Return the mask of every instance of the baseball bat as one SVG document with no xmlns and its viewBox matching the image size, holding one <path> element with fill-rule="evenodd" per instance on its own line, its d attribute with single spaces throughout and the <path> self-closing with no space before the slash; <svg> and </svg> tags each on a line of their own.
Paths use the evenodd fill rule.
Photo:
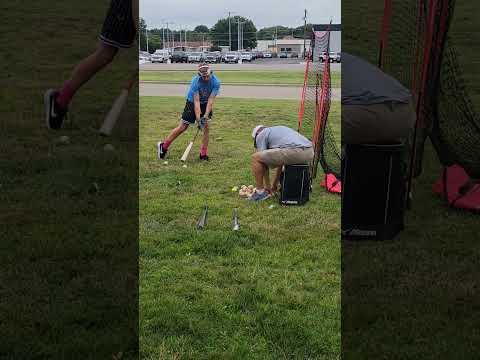
<svg viewBox="0 0 480 360">
<path fill-rule="evenodd" d="M 183 162 L 185 162 L 192 148 L 196 138 L 198 134 L 200 129 L 198 128 L 196 133 L 193 139 L 188 145 L 183 154 L 180 160 Z"/>
<path fill-rule="evenodd" d="M 207 205 L 205 205 L 204 209 L 201 216 L 198 221 L 197 224 L 197 229 L 201 230 L 204 229 L 207 223 L 208 209 Z"/>
<path fill-rule="evenodd" d="M 240 230 L 240 226 L 238 218 L 238 210 L 236 207 L 233 211 L 233 224 L 232 229 L 233 231 L 237 231 Z"/>
<path fill-rule="evenodd" d="M 125 87 L 121 90 L 120 94 L 116 99 L 113 104 L 110 110 L 105 118 L 103 123 L 99 131 L 100 134 L 104 136 L 109 136 L 111 133 L 117 121 L 126 102 L 131 89 L 135 81 L 137 75 L 134 75 L 128 82 Z"/>
</svg>

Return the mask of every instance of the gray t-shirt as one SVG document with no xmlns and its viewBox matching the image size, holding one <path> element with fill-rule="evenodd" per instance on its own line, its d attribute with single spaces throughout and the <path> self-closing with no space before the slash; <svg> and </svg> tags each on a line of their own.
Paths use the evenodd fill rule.
<svg viewBox="0 0 480 360">
<path fill-rule="evenodd" d="M 268 149 L 281 148 L 308 148 L 312 147 L 312 143 L 305 137 L 292 129 L 285 126 L 274 126 L 265 128 L 257 135 L 256 140 L 257 151 L 263 151 Z"/>
<path fill-rule="evenodd" d="M 411 92 L 398 81 L 385 73 L 379 68 L 360 58 L 347 53 L 342 52 L 342 84 L 341 103 L 345 105 L 369 105 L 389 102 L 408 103 L 411 99 Z"/>
</svg>

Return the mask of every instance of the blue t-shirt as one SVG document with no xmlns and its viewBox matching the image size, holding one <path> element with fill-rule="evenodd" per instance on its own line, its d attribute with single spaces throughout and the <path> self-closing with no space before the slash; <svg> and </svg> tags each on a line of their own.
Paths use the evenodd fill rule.
<svg viewBox="0 0 480 360">
<path fill-rule="evenodd" d="M 196 75 L 192 78 L 191 84 L 189 90 L 187 94 L 187 100 L 194 103 L 194 96 L 197 92 L 200 97 L 200 103 L 203 104 L 207 103 L 210 96 L 211 95 L 217 96 L 219 92 L 220 88 L 220 82 L 214 74 L 211 74 L 208 81 L 203 81 L 200 76 Z"/>
</svg>

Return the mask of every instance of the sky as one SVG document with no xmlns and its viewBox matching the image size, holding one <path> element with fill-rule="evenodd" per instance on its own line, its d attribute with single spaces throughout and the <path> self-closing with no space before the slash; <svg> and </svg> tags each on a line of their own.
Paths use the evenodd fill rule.
<svg viewBox="0 0 480 360">
<path fill-rule="evenodd" d="M 278 25 L 296 27 L 303 24 L 304 9 L 307 9 L 307 22 L 320 24 L 329 22 L 340 23 L 341 19 L 341 0 L 239 0 L 235 1 L 215 0 L 140 0 L 140 17 L 144 18 L 149 28 L 162 28 L 162 22 L 169 22 L 169 28 L 177 30 L 186 28 L 191 30 L 198 25 L 207 25 L 210 29 L 219 19 L 228 17 L 228 11 L 233 16 L 237 15 L 245 17 L 253 21 L 257 29 Z"/>
</svg>

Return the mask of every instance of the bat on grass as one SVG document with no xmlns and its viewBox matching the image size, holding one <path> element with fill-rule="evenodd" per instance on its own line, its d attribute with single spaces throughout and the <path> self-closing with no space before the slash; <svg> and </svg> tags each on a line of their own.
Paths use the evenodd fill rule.
<svg viewBox="0 0 480 360">
<path fill-rule="evenodd" d="M 121 90 L 120 94 L 116 99 L 113 104 L 110 110 L 105 118 L 103 123 L 99 131 L 100 134 L 104 136 L 109 136 L 111 133 L 116 123 L 127 100 L 129 94 L 137 78 L 137 74 L 135 74 L 128 82 L 125 87 Z"/>
<path fill-rule="evenodd" d="M 207 205 L 205 205 L 204 209 L 201 216 L 200 217 L 197 223 L 197 229 L 201 230 L 204 229 L 207 223 L 208 209 Z"/>
<path fill-rule="evenodd" d="M 236 207 L 233 211 L 233 224 L 232 229 L 233 231 L 237 231 L 240 230 L 240 226 L 238 218 L 238 210 Z"/>
<path fill-rule="evenodd" d="M 188 145 L 183 154 L 180 160 L 183 162 L 185 162 L 192 148 L 196 138 L 200 130 L 200 128 L 198 128 L 193 139 Z"/>
</svg>

